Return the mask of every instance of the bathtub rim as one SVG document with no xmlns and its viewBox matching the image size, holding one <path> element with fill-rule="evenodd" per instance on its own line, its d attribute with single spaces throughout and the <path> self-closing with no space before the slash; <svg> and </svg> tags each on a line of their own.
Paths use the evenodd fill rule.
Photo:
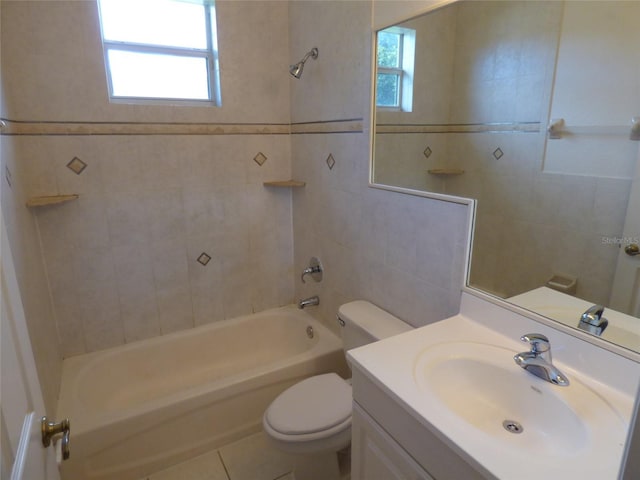
<svg viewBox="0 0 640 480">
<path fill-rule="evenodd" d="M 179 403 L 199 404 L 201 399 L 212 393 L 212 385 L 216 385 L 216 390 L 224 390 L 228 394 L 237 394 L 233 387 L 268 374 L 276 367 L 284 367 L 294 364 L 302 358 L 329 354 L 337 350 L 342 350 L 342 340 L 336 334 L 307 312 L 300 310 L 294 305 L 287 305 L 255 313 L 209 323 L 189 329 L 126 344 L 107 349 L 71 357 L 64 360 L 62 378 L 57 413 L 59 418 L 70 418 L 73 423 L 74 432 L 79 434 L 102 428 L 153 412 L 163 411 Z M 82 404 L 77 395 L 78 378 L 96 362 L 131 350 L 168 343 L 175 339 L 197 335 L 206 331 L 214 330 L 240 322 L 244 322 L 281 313 L 299 317 L 308 325 L 312 325 L 319 341 L 308 350 L 293 356 L 280 359 L 270 364 L 260 366 L 213 382 L 209 382 L 151 400 L 128 408 L 104 411 L 91 411 Z"/>
</svg>

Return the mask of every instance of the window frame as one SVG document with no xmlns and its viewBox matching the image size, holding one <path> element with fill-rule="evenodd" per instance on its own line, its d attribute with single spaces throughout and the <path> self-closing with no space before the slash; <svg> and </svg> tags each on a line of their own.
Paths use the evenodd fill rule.
<svg viewBox="0 0 640 480">
<path fill-rule="evenodd" d="M 416 30 L 394 26 L 377 31 L 376 34 L 376 70 L 375 83 L 376 87 L 375 100 L 375 107 L 382 111 L 411 112 L 413 107 L 413 79 L 415 59 Z M 397 35 L 399 36 L 398 67 L 386 67 L 382 66 L 378 63 L 379 35 L 382 32 Z M 379 105 L 377 102 L 377 78 L 378 74 L 385 74 L 398 76 L 398 92 L 396 105 L 391 106 L 385 105 Z"/>
<path fill-rule="evenodd" d="M 380 105 L 376 103 L 376 108 L 379 108 L 392 111 L 397 111 L 401 110 L 402 101 L 403 79 L 404 72 L 403 67 L 404 32 L 393 31 L 390 29 L 386 29 L 381 32 L 398 36 L 398 67 L 388 67 L 382 66 L 377 62 L 379 61 L 377 53 L 376 54 L 377 65 L 376 76 L 380 74 L 397 76 L 397 88 L 396 103 L 393 105 Z M 377 42 L 377 51 L 379 48 L 379 39 Z"/>
<path fill-rule="evenodd" d="M 194 48 L 112 40 L 108 40 L 104 38 L 102 18 L 100 18 L 101 37 L 103 48 L 103 58 L 106 72 L 109 99 L 111 103 L 157 105 L 211 106 L 220 106 L 221 102 L 216 17 L 215 0 L 202 0 L 201 4 L 204 12 L 207 48 Z M 120 51 L 147 54 L 157 54 L 181 57 L 205 58 L 207 69 L 207 81 L 208 99 L 141 96 L 122 96 L 114 95 L 109 55 L 109 51 Z M 102 0 L 97 0 L 98 4 Z M 100 14 L 100 5 L 98 9 Z"/>
</svg>

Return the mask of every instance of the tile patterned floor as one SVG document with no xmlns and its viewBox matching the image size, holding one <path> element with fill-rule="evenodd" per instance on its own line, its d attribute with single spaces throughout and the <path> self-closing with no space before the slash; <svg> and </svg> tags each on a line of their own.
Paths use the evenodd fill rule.
<svg viewBox="0 0 640 480">
<path fill-rule="evenodd" d="M 274 449 L 267 441 L 263 433 L 258 433 L 216 450 L 148 476 L 139 480 L 294 480 L 292 473 L 293 457 Z M 349 456 L 343 453 L 340 458 L 343 465 L 342 470 L 348 470 Z M 347 473 L 343 476 L 343 480 L 349 480 L 349 474 Z"/>
</svg>

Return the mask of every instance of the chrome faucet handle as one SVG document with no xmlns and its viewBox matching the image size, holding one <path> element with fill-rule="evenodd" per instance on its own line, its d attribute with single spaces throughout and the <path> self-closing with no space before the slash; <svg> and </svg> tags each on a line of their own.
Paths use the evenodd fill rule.
<svg viewBox="0 0 640 480">
<path fill-rule="evenodd" d="M 304 276 L 305 278 L 305 276 L 310 274 L 319 273 L 320 271 L 319 267 L 315 266 L 317 267 L 308 267 L 304 269 L 301 275 L 301 279 L 302 283 L 306 283 Z"/>
<path fill-rule="evenodd" d="M 530 352 L 536 356 L 540 356 L 550 363 L 552 362 L 551 356 L 550 343 L 547 337 L 541 334 L 535 333 L 530 333 L 522 336 L 521 341 L 530 343 Z"/>
<path fill-rule="evenodd" d="M 603 316 L 605 307 L 601 305 L 594 305 L 586 310 L 581 316 L 578 324 L 578 328 L 589 333 L 600 337 L 608 325 L 608 320 Z"/>
<path fill-rule="evenodd" d="M 525 352 L 519 353 L 514 356 L 514 362 L 528 372 L 544 380 L 559 386 L 568 386 L 570 383 L 567 377 L 560 372 L 552 363 L 550 343 L 547 337 L 541 334 L 535 333 L 522 335 L 521 341 L 529 343 L 531 348 L 529 352 Z"/>
<path fill-rule="evenodd" d="M 581 321 L 587 323 L 591 325 L 597 326 L 603 321 L 602 318 L 603 312 L 604 314 L 605 307 L 601 305 L 593 305 L 581 315 Z"/>
<path fill-rule="evenodd" d="M 309 267 L 304 269 L 301 275 L 301 279 L 302 283 L 306 283 L 305 278 L 306 275 L 311 275 L 312 279 L 316 282 L 320 282 L 323 277 L 323 272 L 322 265 L 317 257 L 312 257 L 309 263 Z"/>
</svg>

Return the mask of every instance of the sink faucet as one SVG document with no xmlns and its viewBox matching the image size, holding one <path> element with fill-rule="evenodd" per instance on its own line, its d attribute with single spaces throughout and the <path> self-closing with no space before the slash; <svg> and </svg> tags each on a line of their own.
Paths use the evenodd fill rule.
<svg viewBox="0 0 640 480">
<path fill-rule="evenodd" d="M 608 320 L 602 316 L 605 309 L 602 305 L 594 305 L 582 314 L 578 326 L 578 328 L 594 335 L 599 336 L 603 333 L 608 324 Z"/>
<path fill-rule="evenodd" d="M 541 334 L 532 333 L 521 336 L 521 341 L 530 343 L 531 348 L 530 351 L 518 353 L 514 358 L 515 362 L 524 369 L 530 373 L 556 385 L 563 386 L 569 386 L 569 379 L 559 371 L 552 363 L 552 359 L 549 341 L 547 337 Z"/>
<path fill-rule="evenodd" d="M 298 307 L 299 309 L 303 309 L 308 306 L 315 306 L 319 305 L 320 301 L 318 296 L 316 295 L 299 301 L 298 303 Z"/>
</svg>

